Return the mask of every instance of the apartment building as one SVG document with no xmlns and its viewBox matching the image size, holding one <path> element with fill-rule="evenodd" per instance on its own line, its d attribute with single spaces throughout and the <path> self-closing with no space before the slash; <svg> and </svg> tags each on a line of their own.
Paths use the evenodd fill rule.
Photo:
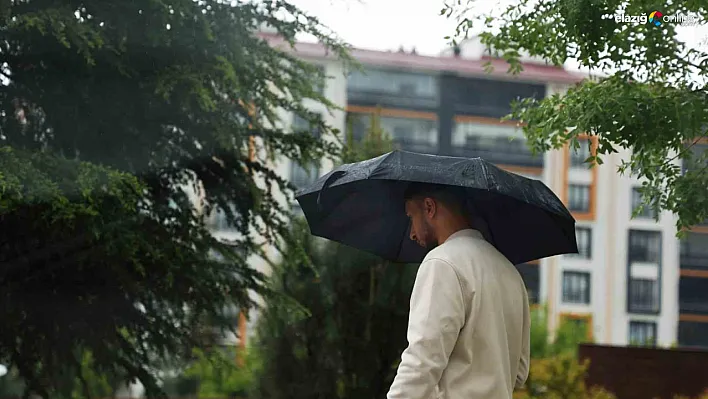
<svg viewBox="0 0 708 399">
<path fill-rule="evenodd" d="M 708 219 L 694 227 L 680 243 L 679 258 L 680 274 L 679 281 L 679 306 L 678 339 L 679 344 L 686 346 L 697 346 L 708 347 Z M 708 139 L 703 138 L 692 149 L 696 155 L 701 156 L 708 150 Z M 684 164 L 684 170 L 690 167 Z"/>
<path fill-rule="evenodd" d="M 694 228 L 681 243 L 675 238 L 675 217 L 664 211 L 656 221 L 649 209 L 633 220 L 631 216 L 640 199 L 637 190 L 641 183 L 632 177 L 618 175 L 617 168 L 629 153 L 612 154 L 600 167 L 590 168 L 583 162 L 597 144 L 586 138 L 578 151 L 564 149 L 533 156 L 527 147 L 522 132 L 511 122 L 500 121 L 510 110 L 511 101 L 520 97 L 540 98 L 564 91 L 584 78 L 581 74 L 547 65 L 541 60 L 524 57 L 524 72 L 514 78 L 506 73 L 507 66 L 503 61 L 486 57 L 478 40 L 467 41 L 456 51 L 446 51 L 435 57 L 407 53 L 353 49 L 352 54 L 364 67 L 364 71 L 348 71 L 318 43 L 299 43 L 292 50 L 277 37 L 265 34 L 271 43 L 321 66 L 330 78 L 323 89 L 326 96 L 346 111 L 326 112 L 319 103 L 307 105 L 321 111 L 330 124 L 341 131 L 351 125 L 355 137 L 362 137 L 373 114 L 378 114 L 381 126 L 390 134 L 399 148 L 425 153 L 484 158 L 509 171 L 544 181 L 566 204 L 576 219 L 579 254 L 555 257 L 517 266 L 527 286 L 532 303 L 548 305 L 550 327 L 554 328 L 563 319 L 585 324 L 590 338 L 598 343 L 617 345 L 640 343 L 661 345 L 708 346 L 708 224 Z M 297 185 L 304 186 L 328 171 L 332 164 L 304 169 L 290 160 L 280 160 L 275 166 Z M 300 131 L 302 121 L 291 115 L 283 115 L 283 122 Z M 490 60 L 495 71 L 486 74 L 484 66 Z"/>
</svg>

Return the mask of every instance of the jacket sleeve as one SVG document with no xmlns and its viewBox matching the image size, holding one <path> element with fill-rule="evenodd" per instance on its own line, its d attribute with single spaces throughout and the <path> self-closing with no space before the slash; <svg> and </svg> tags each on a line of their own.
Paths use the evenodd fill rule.
<svg viewBox="0 0 708 399">
<path fill-rule="evenodd" d="M 524 315 L 523 320 L 521 356 L 518 367 L 515 385 L 516 390 L 522 388 L 528 378 L 530 365 L 530 312 L 527 292 L 522 283 L 524 303 Z"/>
<path fill-rule="evenodd" d="M 409 323 L 407 336 L 409 344 L 402 355 L 395 379 L 387 395 L 387 399 L 428 399 L 432 396 L 446 366 L 461 329 L 466 321 L 464 296 L 458 276 L 451 264 L 439 259 L 428 259 L 420 266 L 411 297 Z"/>
</svg>

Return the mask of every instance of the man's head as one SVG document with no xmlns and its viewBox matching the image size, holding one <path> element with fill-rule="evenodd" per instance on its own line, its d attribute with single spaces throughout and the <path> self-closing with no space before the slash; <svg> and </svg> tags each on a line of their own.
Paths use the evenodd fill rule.
<svg viewBox="0 0 708 399">
<path fill-rule="evenodd" d="M 405 204 L 405 211 L 410 220 L 411 225 L 410 232 L 410 238 L 426 249 L 431 249 L 445 241 L 449 236 L 459 230 L 469 228 L 470 224 L 466 213 L 464 196 L 461 190 L 433 184 L 411 183 L 404 194 Z"/>
</svg>

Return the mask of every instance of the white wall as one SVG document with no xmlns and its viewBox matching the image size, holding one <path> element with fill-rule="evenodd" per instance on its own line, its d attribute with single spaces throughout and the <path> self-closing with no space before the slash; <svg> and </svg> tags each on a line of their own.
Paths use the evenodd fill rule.
<svg viewBox="0 0 708 399">
<path fill-rule="evenodd" d="M 629 321 L 657 321 L 658 345 L 669 346 L 676 342 L 679 310 L 678 304 L 679 262 L 679 243 L 675 236 L 675 217 L 667 212 L 662 213 L 659 223 L 649 220 L 631 219 L 632 187 L 640 184 L 636 178 L 620 175 L 617 170 L 622 161 L 629 159 L 629 152 L 624 152 L 603 157 L 604 165 L 598 165 L 595 198 L 596 204 L 594 221 L 577 221 L 577 227 L 586 226 L 592 228 L 592 257 L 588 260 L 562 256 L 548 258 L 541 261 L 540 286 L 541 301 L 547 301 L 549 308 L 549 328 L 557 327 L 561 313 L 592 314 L 593 326 L 593 336 L 596 342 L 604 344 L 628 345 Z M 644 315 L 629 315 L 627 311 L 627 263 L 628 233 L 631 228 L 662 231 L 661 300 L 661 312 L 658 316 Z M 591 305 L 571 305 L 562 303 L 562 274 L 565 269 L 591 272 Z M 553 151 L 546 154 L 544 181 L 561 199 L 565 193 L 560 192 L 566 187 L 563 181 L 565 164 L 562 151 Z M 567 172 L 568 182 L 589 183 L 592 177 L 589 171 L 571 169 Z M 547 87 L 547 94 L 564 93 L 567 87 L 550 83 Z"/>
<path fill-rule="evenodd" d="M 675 236 L 675 216 L 668 212 L 663 212 L 658 223 L 652 220 L 640 219 L 631 219 L 631 203 L 632 187 L 638 186 L 642 183 L 633 176 L 622 176 L 615 171 L 623 159 L 628 161 L 630 154 L 627 150 L 614 156 L 614 170 L 607 174 L 606 179 L 612 181 L 615 191 L 611 197 L 615 200 L 611 204 L 615 210 L 613 214 L 608 215 L 608 219 L 613 221 L 616 230 L 614 241 L 612 232 L 608 230 L 605 240 L 607 246 L 612 239 L 616 244 L 613 260 L 615 283 L 613 292 L 615 297 L 612 321 L 613 327 L 612 344 L 628 344 L 628 327 L 630 321 L 648 321 L 657 322 L 658 345 L 669 346 L 677 341 L 677 333 L 679 309 L 678 304 L 679 268 L 679 242 Z M 628 233 L 630 229 L 660 231 L 662 235 L 661 282 L 661 313 L 657 316 L 628 314 L 626 309 Z"/>
<path fill-rule="evenodd" d="M 324 94 L 329 100 L 341 109 L 335 109 L 329 110 L 322 104 L 313 100 L 305 100 L 304 106 L 312 111 L 321 113 L 326 123 L 341 132 L 345 131 L 346 106 L 347 102 L 346 95 L 346 76 L 343 64 L 335 60 L 327 59 L 313 59 L 312 62 L 323 66 L 328 77 L 325 85 Z M 283 157 L 279 157 L 271 162 L 269 166 L 279 175 L 289 180 L 291 175 L 292 160 Z M 255 269 L 269 275 L 271 270 L 267 260 L 254 256 L 248 261 Z M 288 132 L 293 121 L 293 114 L 282 111 L 278 114 L 281 120 L 278 126 Z M 254 329 L 258 319 L 258 311 L 251 311 L 247 327 L 247 334 L 250 338 L 255 333 Z M 288 198 L 283 192 L 277 191 L 275 195 L 284 208 L 295 204 L 294 198 Z M 266 246 L 266 252 L 271 261 L 277 262 L 281 256 L 273 246 Z M 332 162 L 325 160 L 321 166 L 320 171 L 321 176 L 333 168 Z M 262 299 L 254 295 L 256 302 L 263 304 Z M 262 149 L 259 155 L 265 158 L 266 153 Z M 264 182 L 260 181 L 261 187 Z"/>
</svg>

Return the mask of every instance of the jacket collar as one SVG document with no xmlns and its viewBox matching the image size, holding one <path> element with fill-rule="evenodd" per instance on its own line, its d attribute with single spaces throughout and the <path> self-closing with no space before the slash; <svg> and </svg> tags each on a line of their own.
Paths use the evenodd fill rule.
<svg viewBox="0 0 708 399">
<path fill-rule="evenodd" d="M 463 229 L 456 232 L 449 236 L 447 240 L 444 242 L 448 242 L 453 239 L 460 237 L 466 237 L 484 240 L 482 233 L 477 230 L 471 229 Z"/>
</svg>

